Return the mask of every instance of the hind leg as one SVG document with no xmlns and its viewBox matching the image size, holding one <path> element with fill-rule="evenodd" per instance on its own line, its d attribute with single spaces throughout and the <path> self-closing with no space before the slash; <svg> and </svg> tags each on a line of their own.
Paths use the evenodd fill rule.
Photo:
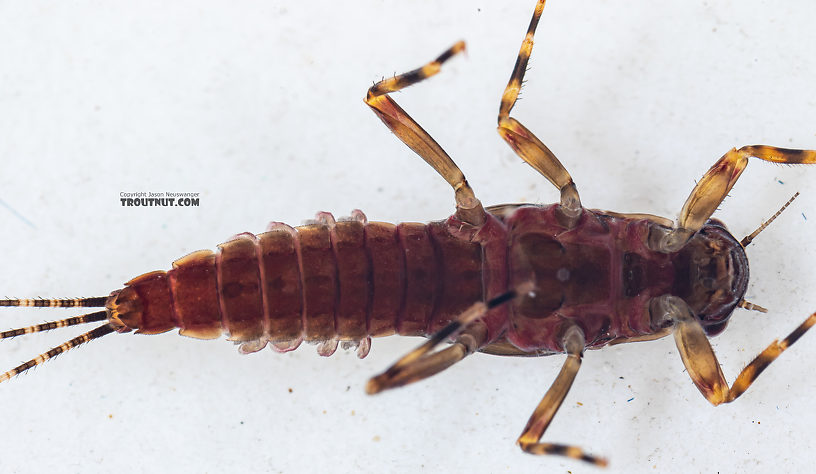
<svg viewBox="0 0 816 474">
<path fill-rule="evenodd" d="M 463 221 L 477 226 L 483 224 L 485 219 L 485 211 L 461 171 L 451 158 L 433 138 L 390 97 L 389 93 L 395 92 L 422 81 L 438 73 L 443 63 L 465 49 L 465 43 L 460 41 L 447 50 L 433 61 L 415 70 L 378 82 L 369 89 L 365 101 L 382 121 L 397 137 L 437 171 L 454 189 L 457 208 L 457 217 Z"/>
<path fill-rule="evenodd" d="M 508 302 L 523 292 L 512 290 L 496 297 L 486 303 L 480 302 L 474 303 L 455 320 L 431 336 L 429 340 L 403 357 L 381 374 L 370 379 L 366 387 L 367 394 L 375 394 L 384 390 L 403 386 L 427 378 L 448 368 L 484 346 L 487 341 L 487 329 L 479 320 L 491 309 Z M 452 344 L 443 350 L 432 352 L 436 347 L 450 338 L 454 339 Z"/>
</svg>

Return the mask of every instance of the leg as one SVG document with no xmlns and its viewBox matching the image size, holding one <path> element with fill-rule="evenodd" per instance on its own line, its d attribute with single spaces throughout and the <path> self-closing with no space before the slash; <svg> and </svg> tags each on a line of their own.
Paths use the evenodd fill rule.
<svg viewBox="0 0 816 474">
<path fill-rule="evenodd" d="M 670 296 L 663 296 L 658 303 L 664 314 L 675 322 L 675 339 L 683 362 L 691 378 L 704 397 L 715 406 L 733 401 L 743 394 L 762 372 L 785 350 L 794 343 L 809 329 L 816 323 L 816 312 L 812 315 L 782 341 L 774 341 L 741 371 L 730 388 L 722 372 L 718 361 L 698 320 L 682 299 Z"/>
<path fill-rule="evenodd" d="M 438 73 L 442 64 L 454 55 L 465 50 L 465 43 L 460 41 L 446 51 L 435 60 L 418 69 L 378 82 L 369 89 L 365 101 L 392 132 L 431 166 L 454 188 L 457 208 L 457 215 L 462 221 L 475 225 L 481 225 L 485 218 L 485 211 L 473 192 L 460 169 L 431 136 L 406 113 L 388 94 L 397 91 L 426 79 Z"/>
<path fill-rule="evenodd" d="M 694 188 L 682 209 L 676 226 L 672 229 L 655 228 L 649 237 L 649 246 L 654 250 L 668 253 L 679 250 L 705 223 L 725 198 L 748 164 L 748 158 L 754 157 L 769 162 L 785 164 L 816 164 L 816 150 L 801 150 L 780 148 L 763 145 L 754 145 L 731 150 L 713 165 Z"/>
<path fill-rule="evenodd" d="M 381 374 L 370 379 L 366 386 L 366 392 L 371 395 L 387 389 L 403 386 L 429 377 L 438 373 L 463 359 L 483 346 L 486 341 L 487 331 L 483 324 L 474 321 L 486 314 L 489 308 L 486 304 L 480 302 L 473 305 L 467 310 L 455 321 L 433 335 L 428 341 L 406 355 Z M 455 337 L 452 345 L 438 352 L 430 353 L 436 346 L 450 337 Z"/>
<path fill-rule="evenodd" d="M 564 348 L 567 353 L 567 359 L 555 381 L 536 408 L 517 442 L 523 451 L 532 454 L 555 454 L 581 460 L 601 466 L 606 466 L 607 462 L 605 459 L 592 456 L 585 453 L 578 447 L 558 444 L 539 442 L 542 436 L 561 405 L 569 390 L 580 367 L 585 341 L 583 332 L 576 326 L 572 326 L 566 332 L 564 338 Z"/>
<path fill-rule="evenodd" d="M 478 320 L 490 310 L 530 291 L 533 286 L 528 284 L 495 297 L 486 303 L 482 302 L 474 303 L 455 320 L 430 337 L 428 341 L 399 360 L 383 373 L 370 379 L 366 387 L 367 394 L 375 394 L 387 389 L 403 386 L 429 377 L 447 368 L 483 347 L 487 341 L 487 332 L 485 326 Z M 437 352 L 431 353 L 434 348 L 449 338 L 454 338 L 452 346 Z"/>
<path fill-rule="evenodd" d="M 577 189 L 569 173 L 551 151 L 530 131 L 515 119 L 509 116 L 510 112 L 517 101 L 527 64 L 532 50 L 534 33 L 544 8 L 545 0 L 539 0 L 528 28 L 526 36 L 523 42 L 510 79 L 502 97 L 498 117 L 498 132 L 521 158 L 549 180 L 561 193 L 560 210 L 570 228 L 574 225 L 581 213 L 581 204 Z"/>
</svg>

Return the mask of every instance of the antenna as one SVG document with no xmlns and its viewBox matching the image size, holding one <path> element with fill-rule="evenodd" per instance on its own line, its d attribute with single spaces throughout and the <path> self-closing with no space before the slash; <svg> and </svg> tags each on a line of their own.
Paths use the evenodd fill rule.
<svg viewBox="0 0 816 474">
<path fill-rule="evenodd" d="M 762 225 L 749 235 L 743 238 L 740 243 L 744 248 L 748 246 L 758 234 L 762 231 L 782 213 L 799 195 L 801 193 L 797 192 L 771 217 L 771 218 L 761 224 Z"/>
</svg>

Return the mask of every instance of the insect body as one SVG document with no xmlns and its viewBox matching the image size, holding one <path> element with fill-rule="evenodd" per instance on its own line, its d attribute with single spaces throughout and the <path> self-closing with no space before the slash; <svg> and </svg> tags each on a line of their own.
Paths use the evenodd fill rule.
<svg viewBox="0 0 816 474">
<path fill-rule="evenodd" d="M 388 224 L 368 222 L 360 212 L 336 223 L 329 214 L 320 214 L 314 223 L 294 229 L 277 223 L 260 236 L 243 235 L 219 247 L 219 252 L 200 251 L 178 260 L 171 271 L 149 273 L 136 278 L 108 297 L 68 300 L 3 300 L 6 306 L 77 306 L 106 308 L 94 314 L 2 333 L 6 337 L 101 320 L 104 324 L 2 375 L 5 380 L 77 345 L 113 332 L 135 331 L 150 334 L 180 328 L 183 335 L 211 339 L 225 332 L 248 353 L 271 344 L 280 351 L 292 350 L 303 340 L 320 342 L 320 354 L 330 355 L 341 342 L 359 345 L 359 356 L 367 354 L 369 337 L 393 334 L 426 335 L 430 341 L 369 382 L 367 389 L 372 393 L 410 383 L 441 371 L 475 351 L 504 355 L 568 354 L 564 367 L 518 440 L 522 449 L 532 454 L 560 454 L 602 465 L 606 462 L 575 447 L 539 442 L 575 377 L 585 348 L 657 338 L 673 332 L 688 372 L 706 398 L 714 404 L 735 400 L 764 368 L 816 321 L 814 314 L 780 344 L 773 343 L 742 372 L 732 388 L 727 385 L 705 336 L 721 332 L 735 307 L 753 307 L 743 299 L 749 276 L 744 248 L 719 222 L 709 219 L 752 157 L 776 163 L 815 164 L 816 151 L 750 146 L 728 151 L 706 174 L 692 192 L 676 223 L 650 215 L 628 215 L 585 209 L 570 175 L 551 151 L 509 113 L 516 101 L 543 3 L 539 2 L 509 83 L 502 98 L 498 121 L 500 134 L 514 151 L 555 185 L 562 195 L 558 205 L 510 205 L 484 208 L 451 158 L 388 94 L 435 75 L 443 63 L 465 48 L 460 42 L 423 68 L 374 84 L 365 100 L 386 125 L 440 174 L 455 190 L 457 213 L 446 221 L 429 224 Z M 435 353 L 433 348 L 450 338 L 452 345 Z"/>
<path fill-rule="evenodd" d="M 482 300 L 481 245 L 452 236 L 446 223 L 406 224 L 368 223 L 358 210 L 354 219 L 337 222 L 327 213 L 320 213 L 318 223 L 293 228 L 275 223 L 268 232 L 255 236 L 244 234 L 220 246 L 218 252 L 200 251 L 177 261 L 169 272 L 153 272 L 136 278 L 111 296 L 106 303 L 112 324 L 118 329 L 153 334 L 181 327 L 181 334 L 199 338 L 216 338 L 226 331 L 232 340 L 243 342 L 242 352 L 255 352 L 271 342 L 280 351 L 294 350 L 302 340 L 320 342 L 320 355 L 331 355 L 341 341 L 360 345 L 360 357 L 367 355 L 370 337 L 389 335 L 429 335 L 445 325 L 474 300 Z"/>
</svg>

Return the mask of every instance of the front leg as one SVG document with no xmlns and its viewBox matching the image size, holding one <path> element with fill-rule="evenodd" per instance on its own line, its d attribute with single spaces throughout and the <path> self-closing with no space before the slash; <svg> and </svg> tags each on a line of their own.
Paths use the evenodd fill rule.
<svg viewBox="0 0 816 474">
<path fill-rule="evenodd" d="M 733 385 L 729 387 L 712 348 L 698 319 L 682 299 L 672 296 L 663 296 L 658 298 L 657 305 L 658 310 L 665 318 L 674 322 L 674 333 L 677 346 L 684 364 L 691 378 L 704 397 L 715 406 L 733 401 L 743 394 L 762 372 L 785 350 L 793 344 L 816 323 L 816 312 L 811 315 L 782 341 L 775 340 L 741 371 Z"/>
<path fill-rule="evenodd" d="M 651 249 L 665 253 L 676 252 L 701 228 L 722 202 L 747 166 L 749 158 L 753 157 L 770 162 L 784 164 L 816 164 L 816 150 L 804 150 L 780 148 L 764 145 L 754 145 L 731 150 L 713 165 L 693 189 L 682 209 L 676 225 L 671 229 L 654 226 L 649 236 L 648 244 Z"/>
</svg>

